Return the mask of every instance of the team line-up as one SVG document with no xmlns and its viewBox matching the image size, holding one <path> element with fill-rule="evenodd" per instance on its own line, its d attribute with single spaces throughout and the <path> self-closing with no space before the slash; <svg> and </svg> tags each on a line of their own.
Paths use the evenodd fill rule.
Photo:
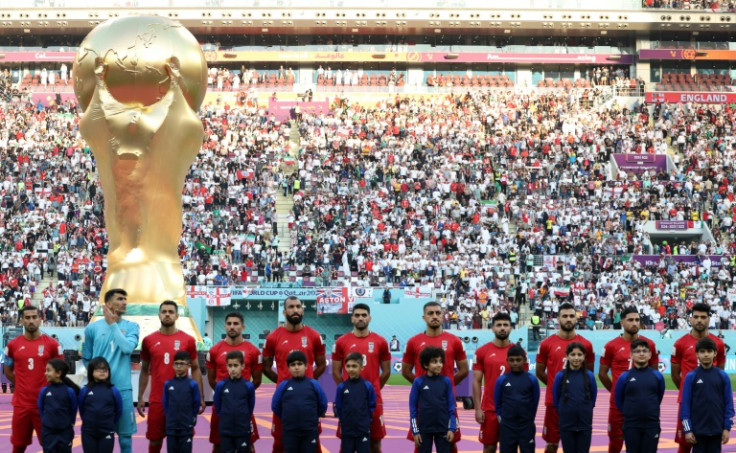
<svg viewBox="0 0 736 453">
<path fill-rule="evenodd" d="M 205 411 L 204 387 L 194 338 L 175 327 L 179 309 L 174 301 L 163 301 L 159 308 L 160 329 L 143 338 L 137 410 L 133 403 L 130 356 L 138 344 L 139 325 L 125 319 L 127 292 L 114 288 L 104 295 L 103 318 L 87 326 L 81 354 L 89 382 L 81 389 L 67 376 L 69 370 L 58 341 L 40 332 L 39 308 L 26 305 L 19 314 L 25 333 L 9 342 L 5 350 L 4 374 L 15 384 L 11 441 L 14 453 L 24 453 L 35 431 L 45 452 L 71 452 L 78 411 L 82 422 L 81 439 L 84 452 L 112 452 L 116 435 L 122 453 L 132 452 L 132 436 L 137 430 L 135 412 L 147 417 L 148 452 L 160 452 L 166 437 L 167 452 L 191 452 L 197 416 Z M 509 340 L 512 319 L 502 311 L 492 318 L 493 339 L 476 350 L 472 377 L 475 412 L 483 452 L 535 452 L 535 420 L 540 397 L 540 381 L 548 386 L 542 435 L 548 453 L 556 452 L 560 443 L 564 452 L 589 452 L 597 387 L 593 369 L 595 357 L 591 342 L 575 332 L 577 317 L 574 306 L 565 302 L 558 308 L 559 331 L 540 342 L 534 375 L 530 374 L 525 349 Z M 302 322 L 305 307 L 297 297 L 288 297 L 284 304 L 285 323 L 267 336 L 262 352 L 243 338 L 244 320 L 240 312 L 229 313 L 225 319 L 226 337 L 209 350 L 206 361 L 207 379 L 215 394 L 209 436 L 214 452 L 253 452 L 260 435 L 253 415 L 256 393 L 264 375 L 278 385 L 271 401 L 273 453 L 321 452 L 319 419 L 325 416 L 329 400 L 316 379 L 326 371 L 325 346 L 319 333 Z M 468 360 L 461 339 L 442 328 L 442 308 L 438 302 L 427 302 L 422 309 L 426 330 L 408 339 L 402 361 L 402 375 L 411 383 L 407 439 L 414 442 L 416 452 L 455 452 L 462 437 L 457 419 L 454 387 L 469 375 Z M 691 330 L 675 342 L 671 357 L 672 379 L 679 390 L 676 438 L 680 452 L 718 452 L 729 440 L 734 410 L 730 380 L 725 371 L 725 344 L 708 330 L 710 307 L 701 303 L 693 305 L 690 315 Z M 606 344 L 600 360 L 599 377 L 611 400 L 608 418 L 609 452 L 620 453 L 625 443 L 627 452 L 656 452 L 660 433 L 660 408 L 666 384 L 657 367 L 659 354 L 653 341 L 638 334 L 642 319 L 634 306 L 625 308 L 621 317 L 622 334 Z M 334 380 L 338 384 L 334 402 L 342 453 L 378 453 L 385 434 L 381 390 L 390 376 L 391 357 L 386 339 L 370 330 L 370 305 L 354 304 L 350 318 L 354 329 L 337 339 L 332 355 Z M 150 383 L 147 409 L 144 394 Z"/>
</svg>

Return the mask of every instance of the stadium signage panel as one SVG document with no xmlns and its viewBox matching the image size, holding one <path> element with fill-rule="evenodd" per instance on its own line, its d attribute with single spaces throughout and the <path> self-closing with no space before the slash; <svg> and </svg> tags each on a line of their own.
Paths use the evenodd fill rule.
<svg viewBox="0 0 736 453">
<path fill-rule="evenodd" d="M 715 104 L 736 103 L 736 93 L 691 92 L 674 92 L 649 92 L 645 93 L 646 102 L 653 103 L 692 103 Z"/>
<path fill-rule="evenodd" d="M 643 49 L 639 51 L 639 58 L 642 60 L 732 60 L 736 59 L 736 51 L 732 50 L 683 49 Z"/>
<path fill-rule="evenodd" d="M 629 171 L 637 173 L 647 171 L 658 171 L 667 169 L 667 155 L 639 154 L 614 154 L 613 156 L 619 168 L 620 169 L 627 172 Z"/>
<path fill-rule="evenodd" d="M 688 221 L 672 220 L 661 220 L 655 222 L 656 229 L 661 230 L 684 230 L 688 229 Z"/>
<path fill-rule="evenodd" d="M 63 52 L 41 51 L 4 51 L 4 58 L 0 61 L 11 62 L 37 62 L 45 61 L 64 62 L 62 61 L 73 62 L 76 54 L 75 52 Z"/>
<path fill-rule="evenodd" d="M 661 259 L 665 259 L 672 260 L 677 263 L 687 263 L 693 265 L 698 264 L 702 264 L 704 258 L 701 258 L 695 255 L 633 255 L 632 258 L 644 266 L 658 266 Z M 709 255 L 708 257 L 713 268 L 719 268 L 724 264 L 722 255 Z M 724 260 L 728 263 L 728 258 Z"/>
<path fill-rule="evenodd" d="M 393 62 L 444 62 L 447 52 L 375 52 L 361 51 L 337 52 L 282 51 L 219 51 L 204 53 L 209 62 L 346 62 L 361 62 L 378 60 Z M 602 54 L 554 54 L 487 52 L 459 52 L 453 54 L 453 61 L 460 62 L 500 62 L 590 64 L 628 65 L 634 63 L 634 55 Z"/>
<path fill-rule="evenodd" d="M 651 154 L 625 154 L 626 158 L 627 161 L 632 162 L 655 162 L 655 155 Z"/>
</svg>

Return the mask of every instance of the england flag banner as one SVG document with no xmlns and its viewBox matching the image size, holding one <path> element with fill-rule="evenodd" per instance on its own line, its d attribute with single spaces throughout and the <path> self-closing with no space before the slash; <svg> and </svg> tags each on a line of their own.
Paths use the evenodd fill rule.
<svg viewBox="0 0 736 453">
<path fill-rule="evenodd" d="M 207 287 L 207 299 L 206 306 L 229 306 L 231 303 L 231 287 Z"/>
<path fill-rule="evenodd" d="M 327 314 L 349 314 L 349 303 L 348 288 L 344 287 L 335 287 L 333 288 L 318 288 L 316 297 L 317 313 L 318 315 Z"/>
</svg>

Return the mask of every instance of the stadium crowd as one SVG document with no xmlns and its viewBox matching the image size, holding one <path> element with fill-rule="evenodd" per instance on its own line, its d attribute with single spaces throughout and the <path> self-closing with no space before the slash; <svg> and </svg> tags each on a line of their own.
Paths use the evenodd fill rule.
<svg viewBox="0 0 736 453">
<path fill-rule="evenodd" d="M 573 91 L 539 94 L 525 90 L 478 91 L 431 97 L 399 97 L 360 106 L 346 97 L 334 99 L 329 116 L 301 113 L 297 122 L 301 138 L 297 172 L 289 176 L 281 170 L 292 124 L 278 121 L 258 104 L 230 105 L 220 102 L 205 106 L 201 113 L 207 131 L 202 150 L 185 183 L 183 230 L 180 249 L 187 284 L 234 285 L 288 279 L 309 284 L 396 286 L 430 285 L 444 294 L 450 320 L 468 327 L 478 326 L 501 307 L 513 308 L 525 303 L 548 317 L 563 299 L 574 301 L 592 328 L 615 325 L 617 311 L 630 302 L 639 305 L 647 324 L 675 327 L 693 301 L 706 300 L 724 318 L 717 321 L 726 329 L 733 323 L 728 289 L 736 273 L 733 196 L 735 147 L 733 106 L 677 105 L 625 108 L 605 98 L 581 99 Z M 107 259 L 102 196 L 96 181 L 93 154 L 79 136 L 76 106 L 70 103 L 45 107 L 15 98 L 0 108 L 2 164 L 0 309 L 7 320 L 15 314 L 14 308 L 42 292 L 46 322 L 61 325 L 84 323 L 94 309 Z M 705 221 L 714 233 L 712 242 L 651 240 L 642 228 L 647 220 Z M 611 153 L 666 153 L 669 148 L 679 171 L 611 175 Z M 277 191 L 294 198 L 288 222 L 291 237 L 289 253 L 278 252 Z M 678 264 L 669 259 L 649 268 L 627 259 L 631 254 L 698 255 L 697 265 Z M 56 275 L 56 283 L 39 287 L 45 274 Z M 705 257 L 724 254 L 724 266 Z"/>
<path fill-rule="evenodd" d="M 736 2 L 732 1 L 691 0 L 644 0 L 642 5 L 646 8 L 664 8 L 673 9 L 696 10 L 710 10 L 714 12 L 732 12 L 736 11 Z"/>
</svg>

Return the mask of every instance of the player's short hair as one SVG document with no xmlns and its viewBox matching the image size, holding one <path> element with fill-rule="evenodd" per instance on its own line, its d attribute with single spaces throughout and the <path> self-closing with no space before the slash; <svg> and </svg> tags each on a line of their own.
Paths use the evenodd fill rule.
<svg viewBox="0 0 736 453">
<path fill-rule="evenodd" d="M 717 351 L 717 347 L 715 341 L 709 337 L 705 337 L 698 340 L 695 347 L 696 352 L 705 351 Z"/>
<path fill-rule="evenodd" d="M 636 338 L 638 339 L 633 340 L 630 346 L 631 351 L 639 347 L 643 347 L 651 351 L 651 348 L 649 343 L 645 340 L 641 338 Z"/>
<path fill-rule="evenodd" d="M 443 363 L 445 362 L 445 351 L 441 348 L 432 346 L 428 346 L 421 351 L 419 357 L 421 366 L 425 369 L 427 369 L 431 361 L 436 358 L 440 358 Z"/>
<path fill-rule="evenodd" d="M 370 306 L 364 303 L 358 303 L 353 306 L 351 314 L 357 309 L 361 309 L 367 311 L 369 315 L 371 311 L 370 308 Z"/>
<path fill-rule="evenodd" d="M 423 313 L 426 313 L 427 308 L 435 306 L 440 307 L 441 307 L 441 304 L 439 302 L 435 301 L 430 301 L 426 303 L 425 303 L 423 307 Z"/>
<path fill-rule="evenodd" d="M 491 325 L 496 325 L 494 324 L 498 321 L 511 321 L 511 318 L 509 314 L 505 312 L 497 312 L 492 318 Z"/>
<path fill-rule="evenodd" d="M 691 309 L 691 313 L 697 312 L 706 313 L 709 315 L 711 314 L 711 310 L 710 306 L 704 303 L 700 302 L 694 304 Z"/>
<path fill-rule="evenodd" d="M 516 344 L 507 350 L 507 358 L 512 357 L 521 357 L 526 358 L 526 351 L 520 345 Z"/>
<path fill-rule="evenodd" d="M 295 300 L 299 302 L 301 306 L 302 304 L 303 306 L 302 300 L 295 296 L 290 296 L 286 298 L 284 304 L 284 308 L 285 308 L 287 303 L 291 300 Z"/>
<path fill-rule="evenodd" d="M 178 305 L 175 301 L 171 300 L 165 300 L 160 304 L 159 308 L 159 312 L 165 305 L 170 305 L 174 307 L 175 310 L 178 314 Z"/>
<path fill-rule="evenodd" d="M 40 315 L 40 311 L 38 307 L 33 305 L 26 305 L 21 308 L 19 312 L 20 316 L 21 320 L 22 319 L 26 311 L 37 311 Z"/>
<path fill-rule="evenodd" d="M 575 307 L 570 303 L 569 302 L 565 302 L 565 303 L 560 304 L 558 308 L 558 313 L 560 313 L 564 310 L 571 310 L 575 311 Z"/>
<path fill-rule="evenodd" d="M 354 361 L 358 362 L 362 365 L 363 364 L 363 360 L 364 358 L 362 354 L 358 352 L 350 352 L 345 358 L 345 364 L 349 361 Z"/>
<path fill-rule="evenodd" d="M 239 319 L 242 325 L 243 323 L 244 325 L 244 318 L 241 312 L 234 311 L 229 313 L 225 316 L 225 320 L 226 322 L 228 318 L 230 318 L 234 317 Z"/>
<path fill-rule="evenodd" d="M 290 366 L 293 363 L 298 361 L 307 364 L 307 359 L 306 355 L 303 351 L 299 350 L 296 350 L 289 353 L 286 359 L 286 363 Z"/>
<path fill-rule="evenodd" d="M 231 350 L 233 351 L 229 351 L 226 355 L 226 362 L 230 360 L 236 360 L 242 364 L 244 363 L 244 356 L 242 351 L 238 350 Z"/>
<path fill-rule="evenodd" d="M 108 290 L 105 294 L 104 299 L 105 303 L 109 302 L 115 295 L 119 294 L 123 296 L 127 297 L 127 292 L 123 289 L 119 288 L 116 288 Z"/>
<path fill-rule="evenodd" d="M 632 305 L 627 307 L 622 310 L 621 315 L 621 319 L 625 319 L 625 317 L 629 314 L 635 314 L 639 315 L 639 311 L 636 307 Z"/>
</svg>

